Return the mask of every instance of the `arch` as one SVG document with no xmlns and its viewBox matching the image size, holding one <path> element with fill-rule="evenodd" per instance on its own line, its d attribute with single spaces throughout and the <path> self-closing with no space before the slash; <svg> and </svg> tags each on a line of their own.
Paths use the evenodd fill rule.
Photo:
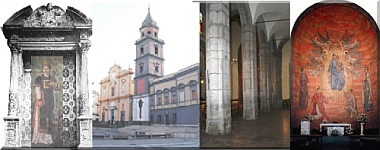
<svg viewBox="0 0 380 150">
<path fill-rule="evenodd" d="M 316 92 L 316 88 L 320 87 L 322 95 L 329 95 L 329 101 L 341 105 L 347 105 L 347 103 L 344 91 L 349 91 L 350 88 L 355 89 L 356 93 L 352 93 L 357 100 L 357 104 L 364 104 L 368 102 L 363 95 L 366 91 L 362 88 L 367 87 L 371 89 L 373 109 L 367 111 L 362 106 L 358 105 L 356 110 L 369 114 L 373 114 L 368 116 L 374 123 L 365 125 L 369 128 L 378 129 L 380 125 L 378 112 L 379 104 L 379 90 L 378 92 L 380 74 L 379 69 L 379 50 L 380 36 L 378 26 L 372 17 L 363 9 L 354 3 L 316 3 L 305 10 L 297 19 L 293 27 L 291 35 L 291 52 L 290 83 L 291 110 L 291 127 L 297 127 L 298 122 L 301 118 L 297 117 L 300 111 L 294 111 L 294 109 L 302 110 L 302 107 L 298 107 L 300 102 L 310 102 L 310 100 Z M 328 104 L 318 103 L 317 105 L 325 105 L 324 113 L 318 120 L 326 119 L 341 122 L 345 121 L 349 123 L 356 124 L 356 119 L 346 120 L 341 116 L 346 116 L 345 112 L 337 112 L 327 107 Z M 330 64 L 332 67 L 335 61 L 350 72 L 343 77 L 339 76 L 336 80 L 329 80 L 333 77 L 338 77 L 339 74 L 333 73 L 334 69 L 329 69 Z M 357 66 L 369 67 L 373 72 L 369 78 L 376 81 L 372 81 L 370 87 L 364 84 L 366 72 L 361 68 L 357 68 Z M 301 80 L 304 76 L 308 76 L 307 88 L 302 88 Z M 302 95 L 301 88 L 308 92 L 310 98 L 306 99 L 295 95 Z M 336 81 L 346 83 L 337 89 L 332 83 Z M 355 59 L 356 66 L 351 66 L 348 58 L 351 57 Z M 345 55 L 346 47 L 349 47 L 350 54 Z M 338 60 L 332 57 L 332 53 L 341 58 Z M 316 48 L 321 49 L 322 54 L 315 50 Z M 318 126 L 312 123 L 310 128 Z M 362 70 L 359 76 L 357 70 Z M 316 109 L 313 106 L 306 109 Z M 355 68 L 350 71 L 350 67 Z M 341 73 L 338 69 L 336 73 Z M 357 54 L 356 57 L 351 54 Z M 355 21 L 355 25 L 351 24 Z M 300 71 L 305 69 L 305 72 Z M 338 99 L 345 99 L 342 101 Z"/>
<path fill-rule="evenodd" d="M 190 80 L 188 83 L 189 86 L 192 85 L 199 83 L 195 80 Z"/>
</svg>

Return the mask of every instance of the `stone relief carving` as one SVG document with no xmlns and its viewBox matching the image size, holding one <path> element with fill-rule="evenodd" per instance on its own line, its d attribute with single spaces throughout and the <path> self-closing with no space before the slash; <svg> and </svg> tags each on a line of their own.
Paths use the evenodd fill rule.
<svg viewBox="0 0 380 150">
<path fill-rule="evenodd" d="M 27 18 L 24 23 L 24 27 L 71 27 L 73 26 L 73 22 L 71 18 L 66 14 L 64 10 L 56 6 L 51 6 L 53 5 L 49 2 L 46 6 L 42 6 L 35 10 L 32 14 L 32 15 Z"/>
</svg>

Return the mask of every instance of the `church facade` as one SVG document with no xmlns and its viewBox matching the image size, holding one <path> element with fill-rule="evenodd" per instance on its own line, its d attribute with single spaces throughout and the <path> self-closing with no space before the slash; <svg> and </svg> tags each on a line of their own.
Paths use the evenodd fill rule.
<svg viewBox="0 0 380 150">
<path fill-rule="evenodd" d="M 135 42 L 136 48 L 136 56 L 135 63 L 136 71 L 134 81 L 135 79 L 135 94 L 134 94 L 132 107 L 133 113 L 133 121 L 143 124 L 177 125 L 182 124 L 198 124 L 199 116 L 199 98 L 198 94 L 199 64 L 195 64 L 169 75 L 164 76 L 164 63 L 163 46 L 166 42 L 158 37 L 159 28 L 156 21 L 152 17 L 148 8 L 148 13 L 139 30 L 141 37 Z"/>
<path fill-rule="evenodd" d="M 114 123 L 118 122 L 131 121 L 132 112 L 131 109 L 131 103 L 134 90 L 133 88 L 134 82 L 132 78 L 133 73 L 131 67 L 126 70 L 122 68 L 116 64 L 111 67 L 108 73 L 108 76 L 100 81 L 101 89 L 99 99 L 100 104 L 98 112 L 99 116 L 99 121 L 104 122 L 110 122 Z"/>
</svg>

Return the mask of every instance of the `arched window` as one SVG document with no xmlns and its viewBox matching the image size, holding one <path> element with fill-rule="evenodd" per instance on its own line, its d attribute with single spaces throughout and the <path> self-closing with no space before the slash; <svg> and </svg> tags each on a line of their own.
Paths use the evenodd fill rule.
<svg viewBox="0 0 380 150">
<path fill-rule="evenodd" d="M 202 27 L 203 20 L 202 19 L 202 13 L 200 11 L 199 15 L 200 27 L 200 34 L 204 33 L 203 32 Z"/>
<path fill-rule="evenodd" d="M 155 71 L 158 72 L 158 66 L 155 66 Z"/>
<path fill-rule="evenodd" d="M 186 86 L 182 83 L 180 83 L 178 87 L 179 97 L 178 102 L 184 102 L 185 100 L 185 95 L 184 88 Z"/>
<path fill-rule="evenodd" d="M 158 47 L 156 45 L 155 50 L 155 54 L 158 55 Z"/>
<path fill-rule="evenodd" d="M 169 104 L 170 103 L 169 98 L 169 89 L 165 89 L 164 92 L 165 104 Z"/>
<path fill-rule="evenodd" d="M 140 73 L 142 73 L 143 69 L 143 67 L 144 66 L 140 65 Z"/>
<path fill-rule="evenodd" d="M 162 103 L 162 97 L 161 99 L 162 94 L 161 91 L 157 91 L 157 105 L 161 105 Z"/>
<path fill-rule="evenodd" d="M 175 87 L 172 87 L 171 89 L 171 93 L 172 97 L 171 101 L 172 105 L 173 103 L 177 103 L 177 91 Z"/>
<path fill-rule="evenodd" d="M 149 36 L 151 33 L 149 30 L 148 32 Z"/>
<path fill-rule="evenodd" d="M 189 84 L 191 96 L 190 99 L 193 100 L 197 100 L 198 99 L 197 92 L 197 82 L 193 80 L 192 81 L 191 80 Z"/>
<path fill-rule="evenodd" d="M 141 36 L 142 38 L 144 35 L 144 33 L 142 33 Z"/>
<path fill-rule="evenodd" d="M 143 55 L 144 53 L 144 48 L 142 46 L 140 49 L 140 55 Z"/>
<path fill-rule="evenodd" d="M 154 36 L 157 37 L 157 32 L 156 33 L 155 31 Z"/>
</svg>

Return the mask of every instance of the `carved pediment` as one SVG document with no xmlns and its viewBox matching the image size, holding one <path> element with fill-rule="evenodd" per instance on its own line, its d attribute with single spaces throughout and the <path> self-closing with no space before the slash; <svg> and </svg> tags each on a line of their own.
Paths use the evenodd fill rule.
<svg viewBox="0 0 380 150">
<path fill-rule="evenodd" d="M 80 26 L 83 27 L 85 26 L 90 27 L 92 26 L 92 20 L 78 10 L 72 7 L 68 6 L 66 11 L 61 8 L 57 6 L 53 6 L 50 2 L 46 6 L 41 6 L 34 10 L 34 12 L 30 5 L 26 7 L 17 12 L 13 15 L 4 23 L 4 27 L 9 26 L 14 26 L 32 28 L 60 28 L 64 27 L 68 28 Z"/>
<path fill-rule="evenodd" d="M 73 22 L 70 16 L 67 15 L 65 11 L 61 8 L 57 6 L 52 6 L 51 2 L 45 6 L 42 6 L 36 9 L 25 21 L 23 25 L 25 27 L 71 27 L 73 26 Z"/>
</svg>

